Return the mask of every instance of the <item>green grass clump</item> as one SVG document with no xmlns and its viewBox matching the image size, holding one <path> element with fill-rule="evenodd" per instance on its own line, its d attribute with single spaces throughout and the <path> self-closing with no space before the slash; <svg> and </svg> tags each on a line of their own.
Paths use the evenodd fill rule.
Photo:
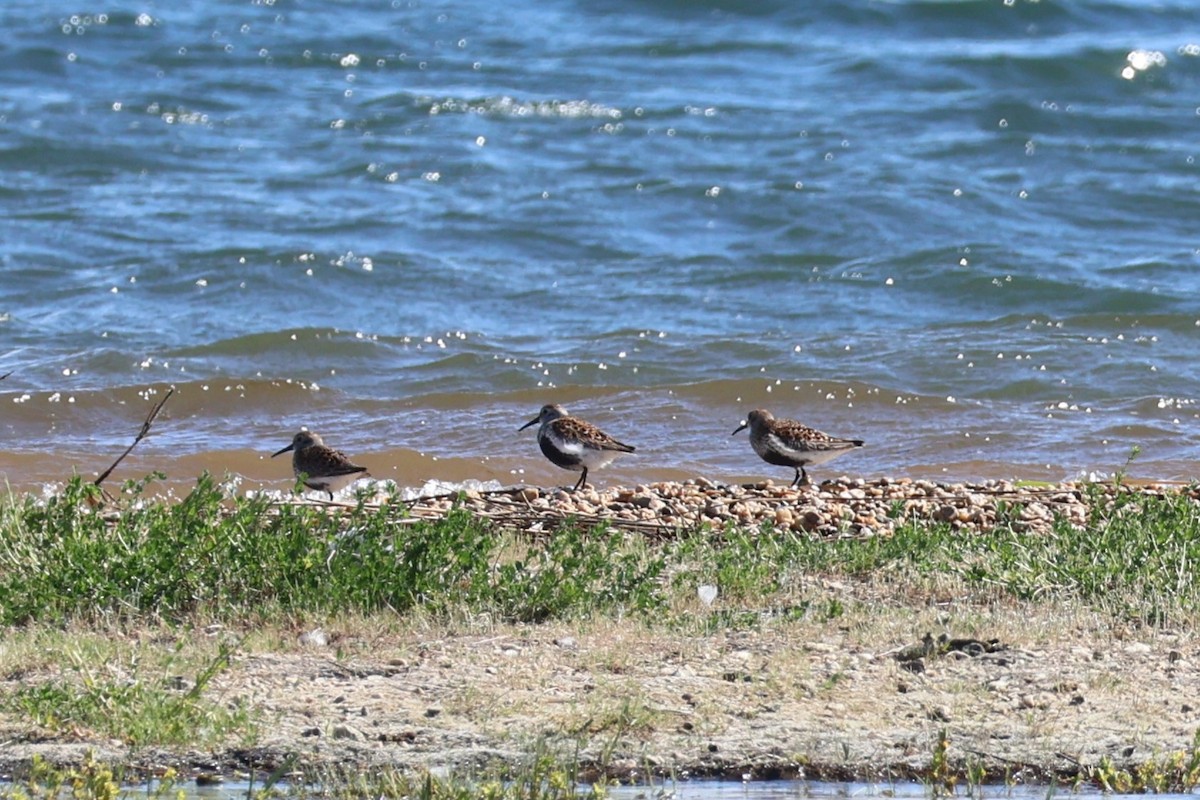
<svg viewBox="0 0 1200 800">
<path fill-rule="evenodd" d="M 77 478 L 45 504 L 29 499 L 0 508 L 0 626 L 118 617 L 152 617 L 176 622 L 200 617 L 225 620 L 296 613 L 404 611 L 417 607 L 436 614 L 462 610 L 490 613 L 512 621 L 536 621 L 615 610 L 653 611 L 664 601 L 656 579 L 664 566 L 663 559 L 626 546 L 626 536 L 614 530 L 585 531 L 568 527 L 534 544 L 498 534 L 488 522 L 456 510 L 441 520 L 411 524 L 400 504 L 330 513 L 311 506 L 272 503 L 265 498 L 230 498 L 206 475 L 180 503 L 129 501 L 113 516 L 100 515 L 93 509 L 94 489 Z"/>
<path fill-rule="evenodd" d="M 1095 486 L 1089 498 L 1091 518 L 1080 528 L 1058 518 L 1049 533 L 1034 533 L 1003 524 L 990 532 L 970 534 L 923 523 L 909 523 L 898 529 L 894 537 L 845 544 L 844 563 L 850 572 L 894 574 L 909 570 L 925 576 L 946 575 L 962 581 L 967 587 L 978 587 L 1023 601 L 1076 600 L 1118 617 L 1162 625 L 1200 612 L 1200 586 L 1194 579 L 1194 567 L 1200 560 L 1200 506 L 1185 493 L 1156 497 L 1125 493 L 1107 501 Z"/>
<path fill-rule="evenodd" d="M 704 583 L 717 585 L 726 600 L 762 604 L 763 600 L 801 592 L 807 578 L 818 575 L 891 582 L 920 589 L 922 585 L 954 583 L 990 598 L 1002 596 L 1025 602 L 1078 601 L 1119 618 L 1163 626 L 1200 613 L 1200 583 L 1193 578 L 1200 559 L 1200 505 L 1185 492 L 1158 498 L 1127 492 L 1108 499 L 1094 486 L 1088 499 L 1092 512 L 1087 524 L 1079 528 L 1059 517 L 1047 533 L 1032 532 L 1008 523 L 986 532 L 959 531 L 946 524 L 913 519 L 898 526 L 893 535 L 858 539 L 827 540 L 789 531 L 732 529 L 725 531 L 699 531 L 680 539 L 667 559 L 677 587 L 691 592 Z M 821 612 L 834 617 L 836 609 Z"/>
<path fill-rule="evenodd" d="M 171 622 L 276 620 L 311 614 L 420 611 L 442 617 L 486 614 L 499 621 L 531 622 L 633 613 L 669 622 L 672 608 L 693 619 L 697 586 L 711 584 L 720 590 L 716 626 L 751 624 L 764 611 L 832 619 L 843 613 L 842 605 L 807 591 L 814 575 L 891 582 L 919 591 L 935 586 L 974 590 L 982 597 L 1006 596 L 1020 602 L 1078 601 L 1119 617 L 1160 625 L 1191 617 L 1200 611 L 1200 585 L 1192 577 L 1200 556 L 1200 507 L 1186 492 L 1158 498 L 1125 491 L 1109 498 L 1096 489 L 1090 498 L 1092 518 L 1079 529 L 1060 518 L 1049 532 L 1035 533 L 1006 522 L 985 533 L 956 530 L 945 524 L 914 520 L 901 524 L 891 536 L 833 541 L 771 527 L 685 530 L 676 539 L 655 543 L 609 528 L 584 529 L 570 525 L 536 536 L 507 532 L 460 509 L 435 522 L 409 520 L 401 503 L 338 510 L 227 495 L 206 475 L 181 502 L 145 501 L 134 492 L 117 511 L 102 516 L 93 509 L 90 486 L 77 479 L 50 501 L 12 500 L 0 507 L 0 625 L 139 618 Z M 1020 519 L 1015 509 L 1003 519 Z"/>
</svg>

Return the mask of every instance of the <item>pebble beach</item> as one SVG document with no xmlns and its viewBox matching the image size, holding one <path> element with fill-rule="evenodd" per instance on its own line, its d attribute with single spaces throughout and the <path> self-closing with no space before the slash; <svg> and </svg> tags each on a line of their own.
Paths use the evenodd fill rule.
<svg viewBox="0 0 1200 800">
<path fill-rule="evenodd" d="M 952 483 L 889 477 L 870 479 L 842 477 L 805 488 L 773 483 L 723 484 L 703 478 L 576 491 L 522 486 L 493 491 L 468 491 L 407 501 L 413 518 L 437 518 L 458 507 L 502 524 L 525 530 L 545 530 L 568 519 L 587 524 L 606 523 L 623 529 L 661 535 L 705 525 L 720 528 L 732 523 L 744 527 L 766 526 L 824 537 L 865 537 L 891 534 L 899 524 L 915 520 L 945 523 L 964 532 L 986 532 L 1003 523 L 1018 532 L 1048 532 L 1057 518 L 1081 527 L 1096 504 L 1109 502 L 1121 492 L 1160 497 L 1180 493 L 1196 498 L 1195 485 L 1148 483 L 1135 484 L 1071 482 L 1027 485 L 1011 481 Z"/>
</svg>

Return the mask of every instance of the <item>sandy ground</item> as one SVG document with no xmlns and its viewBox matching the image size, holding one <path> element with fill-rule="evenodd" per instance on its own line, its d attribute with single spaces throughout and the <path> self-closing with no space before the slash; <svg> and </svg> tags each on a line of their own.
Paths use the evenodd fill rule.
<svg viewBox="0 0 1200 800">
<path fill-rule="evenodd" d="M 186 771 L 237 775 L 276 767 L 295 754 L 294 766 L 470 767 L 500 760 L 518 762 L 540 745 L 623 779 L 642 775 L 891 779 L 919 777 L 928 769 L 939 732 L 949 735 L 951 763 L 959 769 L 982 765 L 992 781 L 1074 774 L 1108 757 L 1121 766 L 1136 765 L 1188 747 L 1200 723 L 1200 647 L 1193 632 L 1110 629 L 1098 620 L 1048 611 L 932 602 L 914 613 L 893 607 L 884 595 L 877 616 L 867 612 L 831 622 L 795 621 L 764 624 L 759 630 L 709 635 L 670 634 L 637 622 L 492 628 L 448 634 L 417 630 L 360 638 L 333 629 L 274 652 L 242 652 L 210 691 L 225 701 L 248 701 L 266 723 L 259 742 L 251 750 L 235 746 L 212 752 L 129 750 L 116 742 L 94 740 L 81 732 L 50 737 L 14 716 L 0 717 L 0 767 L 7 775 L 37 753 L 57 761 L 75 760 L 89 747 L 102 759 L 154 771 L 173 764 Z M 995 641 L 978 652 L 938 652 L 907 662 L 921 631 Z M 864 588 L 822 583 L 815 592 L 852 601 Z M 38 679 L 26 673 L 8 681 Z"/>
</svg>

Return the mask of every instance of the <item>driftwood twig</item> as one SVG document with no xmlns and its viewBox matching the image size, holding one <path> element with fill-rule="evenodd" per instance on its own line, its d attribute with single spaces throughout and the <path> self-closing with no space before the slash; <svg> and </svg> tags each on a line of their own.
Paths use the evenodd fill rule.
<svg viewBox="0 0 1200 800">
<path fill-rule="evenodd" d="M 167 401 L 173 394 L 175 390 L 172 386 L 150 412 L 143 423 L 139 432 L 130 446 L 102 473 L 92 483 L 98 487 L 137 445 L 144 438 L 149 434 L 152 424 L 161 411 Z"/>
</svg>

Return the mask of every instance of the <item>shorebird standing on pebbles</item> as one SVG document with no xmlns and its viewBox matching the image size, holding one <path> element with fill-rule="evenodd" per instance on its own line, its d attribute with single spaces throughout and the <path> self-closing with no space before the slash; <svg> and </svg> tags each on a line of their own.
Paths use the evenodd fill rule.
<svg viewBox="0 0 1200 800">
<path fill-rule="evenodd" d="M 756 453 L 769 464 L 794 468 L 797 474 L 791 486 L 810 484 L 805 466 L 822 464 L 852 449 L 863 446 L 863 441 L 833 437 L 790 419 L 777 419 L 767 410 L 759 409 L 750 412 L 747 418 L 733 431 L 733 435 L 748 427 L 750 431 L 750 442 Z"/>
<path fill-rule="evenodd" d="M 634 452 L 635 448 L 617 441 L 588 422 L 570 416 L 565 408 L 556 404 L 542 406 L 538 416 L 522 426 L 519 431 L 540 423 L 538 442 L 543 454 L 554 464 L 564 469 L 583 472 L 580 478 L 571 491 L 585 488 L 589 469 L 604 467 L 621 454 Z"/>
<path fill-rule="evenodd" d="M 302 478 L 305 486 L 313 490 L 326 492 L 332 502 L 334 494 L 362 477 L 369 477 L 365 467 L 355 465 L 341 452 L 325 445 L 319 434 L 303 430 L 295 434 L 291 444 L 273 454 L 272 458 L 289 451 L 293 451 L 292 467 L 297 478 Z"/>
</svg>

